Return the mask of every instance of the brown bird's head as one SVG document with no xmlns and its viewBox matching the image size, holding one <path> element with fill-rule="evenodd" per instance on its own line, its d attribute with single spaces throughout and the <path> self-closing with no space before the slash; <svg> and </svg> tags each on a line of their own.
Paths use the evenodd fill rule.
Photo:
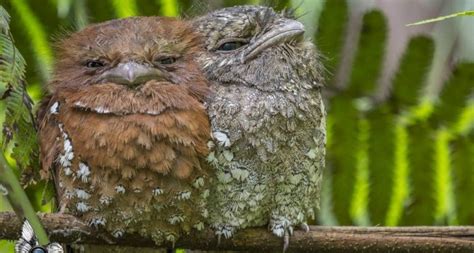
<svg viewBox="0 0 474 253">
<path fill-rule="evenodd" d="M 58 44 L 58 61 L 55 68 L 54 78 L 50 85 L 50 89 L 53 93 L 62 90 L 68 90 L 73 93 L 90 90 L 103 93 L 106 88 L 111 91 L 120 92 L 130 91 L 140 94 L 149 90 L 150 83 L 183 86 L 193 95 L 202 101 L 207 92 L 207 86 L 198 66 L 194 61 L 195 56 L 201 49 L 201 41 L 186 22 L 175 19 L 158 17 L 135 17 L 133 18 L 115 20 L 91 26 L 71 35 Z"/>
<path fill-rule="evenodd" d="M 305 73 L 310 75 L 308 79 L 318 79 L 320 75 L 320 66 L 317 54 L 313 44 L 304 40 L 304 25 L 293 18 L 290 12 L 277 13 L 272 8 L 261 6 L 236 6 L 215 11 L 194 20 L 194 25 L 205 39 L 205 46 L 208 52 L 200 57 L 200 62 L 210 80 L 217 81 L 221 84 L 240 84 L 268 91 L 281 89 L 281 82 L 293 80 L 292 73 Z"/>
</svg>

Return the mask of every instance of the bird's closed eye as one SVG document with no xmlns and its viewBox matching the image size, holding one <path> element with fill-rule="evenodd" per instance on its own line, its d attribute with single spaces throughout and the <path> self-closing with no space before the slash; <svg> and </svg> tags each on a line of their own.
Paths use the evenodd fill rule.
<svg viewBox="0 0 474 253">
<path fill-rule="evenodd" d="M 85 64 L 86 67 L 89 68 L 98 68 L 106 66 L 104 65 L 106 64 L 102 61 L 98 60 L 88 60 Z"/>
<path fill-rule="evenodd" d="M 248 41 L 240 40 L 233 40 L 231 41 L 226 41 L 220 44 L 221 45 L 217 47 L 218 52 L 219 51 L 232 51 L 237 49 L 249 43 L 246 42 Z"/>
<path fill-rule="evenodd" d="M 175 63 L 177 61 L 177 57 L 168 56 L 166 57 L 160 57 L 155 60 L 155 62 L 156 62 L 163 65 L 169 65 Z"/>
</svg>

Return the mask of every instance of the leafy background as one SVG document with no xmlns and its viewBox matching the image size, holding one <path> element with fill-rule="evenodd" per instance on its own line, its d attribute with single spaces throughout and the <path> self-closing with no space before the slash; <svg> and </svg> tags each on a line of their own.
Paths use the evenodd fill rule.
<svg viewBox="0 0 474 253">
<path fill-rule="evenodd" d="M 474 35 L 472 31 L 474 17 L 462 17 L 433 24 L 411 27 L 404 26 L 413 22 L 459 11 L 474 9 L 474 2 L 467 0 L 402 0 L 398 1 L 380 0 L 281 0 L 277 1 L 211 0 L 206 2 L 177 0 L 106 0 L 102 1 L 84 0 L 0 0 L 0 4 L 11 14 L 11 30 L 16 46 L 26 60 L 26 78 L 28 92 L 36 103 L 41 97 L 45 83 L 49 80 L 55 53 L 51 43 L 70 31 L 79 29 L 90 23 L 99 22 L 114 18 L 138 15 L 191 16 L 201 14 L 207 10 L 240 4 L 266 4 L 278 9 L 293 7 L 307 27 L 307 36 L 315 41 L 325 58 L 327 73 L 326 102 L 328 113 L 328 150 L 321 208 L 317 223 L 324 225 L 461 225 L 474 224 L 474 80 Z M 50 211 L 50 206 L 40 204 L 41 190 L 30 189 L 28 193 L 37 210 Z M 12 252 L 12 243 L 0 242 L 0 252 Z M 0 210 L 9 210 L 8 204 L 0 199 Z M 6 100 L 0 109 L 4 111 Z M 6 87 L 0 87 L 3 94 Z M 0 86 L 6 83 L 0 80 Z"/>
</svg>

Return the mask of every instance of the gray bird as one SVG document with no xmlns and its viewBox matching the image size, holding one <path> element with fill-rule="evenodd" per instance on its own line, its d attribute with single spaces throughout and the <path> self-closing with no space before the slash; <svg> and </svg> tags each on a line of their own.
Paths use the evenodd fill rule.
<svg viewBox="0 0 474 253">
<path fill-rule="evenodd" d="M 323 69 L 315 45 L 303 39 L 304 27 L 287 12 L 277 13 L 271 8 L 259 6 L 236 6 L 215 11 L 194 20 L 194 26 L 204 37 L 207 51 L 198 60 L 209 80 L 214 94 L 207 105 L 213 132 L 213 141 L 208 144 L 212 151 L 207 159 L 217 173 L 209 198 L 209 222 L 218 237 L 230 238 L 238 229 L 268 224 L 270 230 L 276 235 L 284 238 L 285 249 L 295 226 L 308 230 L 307 220 L 313 218 L 318 207 L 325 153 L 325 111 L 321 95 Z"/>
</svg>

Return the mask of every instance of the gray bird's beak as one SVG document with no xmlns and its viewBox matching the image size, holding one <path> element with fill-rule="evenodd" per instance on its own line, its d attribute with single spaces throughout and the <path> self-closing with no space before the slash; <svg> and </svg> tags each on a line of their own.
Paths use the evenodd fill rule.
<svg viewBox="0 0 474 253">
<path fill-rule="evenodd" d="M 110 82 L 124 85 L 133 87 L 144 83 L 151 80 L 158 80 L 156 81 L 164 80 L 163 73 L 157 69 L 152 67 L 146 66 L 142 64 L 136 62 L 130 61 L 131 62 L 120 63 L 115 67 L 105 72 L 103 75 L 104 80 Z"/>
<path fill-rule="evenodd" d="M 267 32 L 262 35 L 254 41 L 250 43 L 249 47 L 245 49 L 242 53 L 241 58 L 241 62 L 244 63 L 253 58 L 264 50 L 275 45 L 285 42 L 289 41 L 296 38 L 304 33 L 304 27 L 302 23 L 298 21 L 289 19 L 285 19 L 279 24 L 274 28 Z"/>
</svg>

